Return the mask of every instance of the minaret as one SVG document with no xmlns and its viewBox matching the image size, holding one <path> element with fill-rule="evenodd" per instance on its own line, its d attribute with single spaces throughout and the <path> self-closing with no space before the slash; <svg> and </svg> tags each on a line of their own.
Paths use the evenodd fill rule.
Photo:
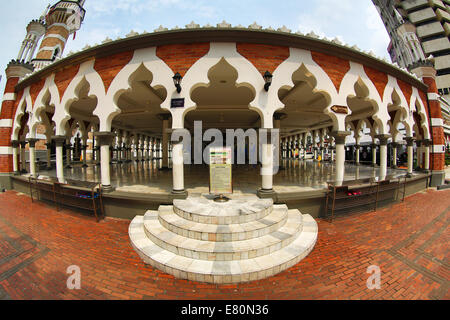
<svg viewBox="0 0 450 320">
<path fill-rule="evenodd" d="M 41 19 L 32 21 L 28 24 L 27 29 L 27 33 L 26 37 L 22 43 L 22 45 L 16 60 L 19 62 L 29 63 L 33 57 L 40 39 L 44 34 L 46 30 L 44 21 L 41 16 Z"/>
<path fill-rule="evenodd" d="M 51 63 L 57 59 L 61 58 L 69 36 L 79 30 L 84 19 L 85 14 L 85 10 L 83 7 L 85 0 L 81 0 L 77 1 L 59 1 L 48 9 L 45 18 L 47 29 L 36 57 L 33 61 L 33 64 L 38 68 L 40 68 Z"/>
</svg>

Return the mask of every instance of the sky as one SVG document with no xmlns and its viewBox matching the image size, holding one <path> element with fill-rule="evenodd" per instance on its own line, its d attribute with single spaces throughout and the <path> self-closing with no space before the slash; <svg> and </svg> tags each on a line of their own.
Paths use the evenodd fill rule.
<svg viewBox="0 0 450 320">
<path fill-rule="evenodd" d="M 75 41 L 70 37 L 64 52 L 79 51 L 87 45 L 99 44 L 108 37 L 114 40 L 127 34 L 132 30 L 140 33 L 145 31 L 152 32 L 161 25 L 167 28 L 184 27 L 192 21 L 202 26 L 208 24 L 215 26 L 224 20 L 234 26 L 241 25 L 246 27 L 255 22 L 265 28 L 271 27 L 276 30 L 284 25 L 294 32 L 300 31 L 306 34 L 313 30 L 316 34 L 332 39 L 337 38 L 351 46 L 356 45 L 364 51 L 373 51 L 377 56 L 389 58 L 387 51 L 389 36 L 371 0 L 281 0 L 277 1 L 259 0 L 85 0 L 86 17 L 81 28 L 77 33 Z M 2 96 L 6 80 L 4 70 L 9 61 L 16 58 L 22 42 L 26 35 L 26 26 L 31 20 L 39 18 L 49 3 L 54 4 L 58 0 L 0 0 L 0 39 L 2 46 L 0 53 L 0 69 L 2 77 L 0 84 L 0 96 Z"/>
</svg>

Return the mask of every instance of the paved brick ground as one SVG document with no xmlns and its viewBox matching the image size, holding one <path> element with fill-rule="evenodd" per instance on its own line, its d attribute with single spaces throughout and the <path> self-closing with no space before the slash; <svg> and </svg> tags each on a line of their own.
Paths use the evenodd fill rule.
<svg viewBox="0 0 450 320">
<path fill-rule="evenodd" d="M 66 210 L 59 212 L 43 203 L 32 203 L 29 197 L 13 192 L 0 193 L 0 299 L 269 299 L 449 299 L 449 256 L 448 252 L 450 207 L 450 190 L 439 191 L 430 190 L 410 197 L 405 202 L 374 212 L 348 216 L 337 219 L 333 224 L 319 220 L 319 240 L 313 252 L 296 266 L 271 278 L 246 284 L 218 286 L 179 280 L 143 264 L 130 246 L 127 233 L 129 222 L 109 219 L 98 223 L 91 217 Z M 66 286 L 67 277 L 66 270 L 69 265 L 79 265 L 82 273 L 82 290 L 68 290 Z M 369 265 L 379 265 L 382 271 L 381 290 L 367 290 L 366 281 L 369 276 L 366 272 Z"/>
</svg>

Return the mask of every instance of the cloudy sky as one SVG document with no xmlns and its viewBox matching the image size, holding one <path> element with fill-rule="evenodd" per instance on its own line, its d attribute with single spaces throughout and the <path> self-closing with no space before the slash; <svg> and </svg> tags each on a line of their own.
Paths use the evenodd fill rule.
<svg viewBox="0 0 450 320">
<path fill-rule="evenodd" d="M 132 30 L 139 32 L 152 31 L 162 25 L 169 28 L 177 26 L 183 27 L 193 21 L 201 25 L 209 24 L 214 26 L 224 20 L 233 25 L 248 26 L 256 21 L 260 25 L 277 29 L 284 25 L 293 31 L 307 33 L 312 30 L 316 33 L 331 39 L 337 37 L 342 41 L 351 45 L 355 44 L 363 50 L 371 50 L 381 57 L 388 57 L 386 49 L 389 42 L 389 38 L 382 22 L 371 0 L 280 0 L 276 1 L 260 0 L 86 0 L 85 8 L 87 12 L 82 28 L 78 33 L 75 40 L 69 39 L 65 52 L 80 50 L 88 44 L 92 45 L 99 43 L 107 37 L 114 39 L 125 36 Z M 4 71 L 8 62 L 17 56 L 21 44 L 26 34 L 25 28 L 31 20 L 39 17 L 49 3 L 54 4 L 57 0 L 0 0 L 0 38 L 2 45 L 0 52 L 0 67 L 2 78 L 0 85 L 0 97 L 6 81 Z"/>
</svg>

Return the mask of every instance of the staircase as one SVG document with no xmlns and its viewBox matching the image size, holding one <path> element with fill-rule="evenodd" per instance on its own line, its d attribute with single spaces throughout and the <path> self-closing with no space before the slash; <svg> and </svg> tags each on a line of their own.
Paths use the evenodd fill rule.
<svg viewBox="0 0 450 320">
<path fill-rule="evenodd" d="M 216 203 L 205 198 L 189 198 L 185 200 L 174 200 L 173 206 L 162 206 L 156 211 L 149 211 L 143 216 L 136 216 L 129 226 L 129 234 L 132 246 L 145 263 L 178 278 L 218 284 L 246 282 L 266 278 L 281 272 L 296 264 L 310 253 L 316 243 L 318 230 L 317 223 L 310 215 L 303 215 L 297 210 L 290 210 L 284 205 L 274 205 L 273 201 L 253 198 L 232 200 L 226 203 Z"/>
</svg>

